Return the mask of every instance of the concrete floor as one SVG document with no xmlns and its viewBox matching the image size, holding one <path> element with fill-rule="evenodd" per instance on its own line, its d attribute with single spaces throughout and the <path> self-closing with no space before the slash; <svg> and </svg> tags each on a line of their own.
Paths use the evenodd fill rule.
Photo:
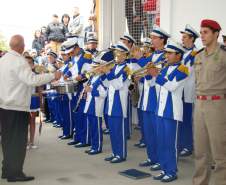
<svg viewBox="0 0 226 185">
<path fill-rule="evenodd" d="M 147 178 L 139 180 L 135 180 L 119 175 L 118 172 L 126 169 L 135 168 L 146 172 L 151 173 L 148 168 L 142 168 L 138 167 L 138 163 L 145 159 L 145 150 L 135 148 L 132 144 L 136 143 L 138 136 L 138 131 L 134 130 L 133 137 L 128 143 L 128 156 L 127 161 L 119 164 L 111 164 L 103 160 L 111 151 L 110 147 L 109 136 L 104 136 L 104 146 L 103 153 L 95 156 L 89 156 L 83 152 L 88 148 L 78 149 L 67 146 L 68 140 L 64 141 L 57 139 L 57 135 L 60 133 L 59 129 L 54 128 L 49 124 L 44 124 L 42 135 L 38 136 L 36 140 L 39 148 L 28 151 L 24 167 L 24 172 L 28 175 L 34 175 L 36 179 L 33 181 L 26 183 L 30 185 L 57 185 L 61 184 L 74 185 L 109 185 L 107 184 L 116 185 L 145 185 L 149 184 L 154 185 L 164 184 L 151 178 Z M 192 185 L 192 174 L 194 171 L 193 159 L 189 157 L 184 159 L 179 159 L 179 167 L 178 180 L 168 184 L 181 185 Z M 3 185 L 8 184 L 6 180 L 0 180 L 0 184 Z M 0 150 L 0 160 L 2 160 L 2 153 Z M 13 183 L 16 184 L 23 184 L 21 183 Z M 158 173 L 153 173 L 154 175 Z"/>
</svg>

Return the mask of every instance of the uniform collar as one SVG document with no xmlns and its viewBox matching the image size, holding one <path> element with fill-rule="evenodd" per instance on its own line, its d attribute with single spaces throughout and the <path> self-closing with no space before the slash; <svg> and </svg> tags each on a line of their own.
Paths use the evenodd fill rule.
<svg viewBox="0 0 226 185">
<path fill-rule="evenodd" d="M 155 54 L 159 54 L 164 53 L 164 50 L 158 50 L 154 51 Z"/>
<path fill-rule="evenodd" d="M 177 62 L 173 64 L 168 64 L 168 66 L 177 66 L 181 64 L 181 61 Z"/>
<path fill-rule="evenodd" d="M 194 45 L 190 48 L 183 47 L 188 51 L 192 51 L 195 47 L 195 45 Z"/>
<path fill-rule="evenodd" d="M 204 51 L 206 57 L 207 57 L 217 54 L 220 49 L 220 44 L 218 42 L 214 51 L 212 53 L 208 54 L 207 53 L 207 52 L 205 48 L 205 53 Z"/>
</svg>

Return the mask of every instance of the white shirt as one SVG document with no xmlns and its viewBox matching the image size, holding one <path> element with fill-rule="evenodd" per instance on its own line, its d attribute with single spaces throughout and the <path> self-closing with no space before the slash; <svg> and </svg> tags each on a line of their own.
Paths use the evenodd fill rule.
<svg viewBox="0 0 226 185">
<path fill-rule="evenodd" d="M 10 110 L 25 111 L 30 112 L 30 104 L 32 92 L 32 87 L 39 86 L 47 83 L 54 79 L 54 74 L 48 74 L 34 75 L 28 63 L 23 56 L 18 53 L 14 51 L 10 51 L 4 55 L 0 60 L 0 108 Z"/>
</svg>

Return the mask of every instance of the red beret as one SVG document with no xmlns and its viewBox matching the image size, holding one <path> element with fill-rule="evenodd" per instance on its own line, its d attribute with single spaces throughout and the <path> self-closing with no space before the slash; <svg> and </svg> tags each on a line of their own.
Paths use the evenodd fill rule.
<svg viewBox="0 0 226 185">
<path fill-rule="evenodd" d="M 213 20 L 208 19 L 204 19 L 203 21 L 202 19 L 201 26 L 202 27 L 208 27 L 218 31 L 222 30 L 221 29 L 221 27 L 218 22 L 217 22 Z"/>
</svg>

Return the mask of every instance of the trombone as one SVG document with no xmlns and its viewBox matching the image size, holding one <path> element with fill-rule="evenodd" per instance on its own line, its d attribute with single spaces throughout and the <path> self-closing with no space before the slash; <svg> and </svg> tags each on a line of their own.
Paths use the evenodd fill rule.
<svg viewBox="0 0 226 185">
<path fill-rule="evenodd" d="M 93 76 L 99 75 L 102 74 L 99 70 L 105 67 L 108 67 L 109 72 L 113 67 L 114 67 L 116 62 L 114 61 L 116 60 L 113 60 L 104 64 L 101 64 L 92 69 L 92 70 L 85 72 L 85 74 L 84 74 L 87 79 L 89 79 Z"/>
</svg>

